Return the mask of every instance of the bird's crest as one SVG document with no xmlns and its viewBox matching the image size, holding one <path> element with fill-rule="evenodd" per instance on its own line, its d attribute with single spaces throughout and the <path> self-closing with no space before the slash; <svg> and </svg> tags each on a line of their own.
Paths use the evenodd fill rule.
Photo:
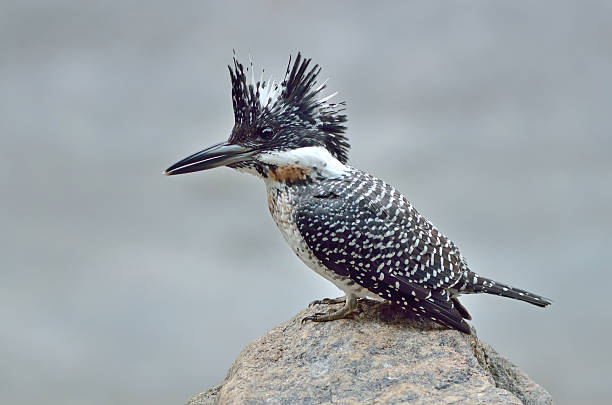
<svg viewBox="0 0 612 405">
<path fill-rule="evenodd" d="M 236 126 L 254 126 L 271 125 L 284 131 L 297 133 L 297 129 L 306 128 L 310 131 L 300 133 L 320 138 L 321 143 L 339 160 L 344 164 L 348 159 L 349 144 L 344 133 L 346 129 L 344 125 L 347 119 L 344 113 L 345 102 L 332 103 L 328 101 L 338 93 L 333 93 L 322 98 L 321 94 L 326 87 L 327 80 L 317 86 L 317 78 L 321 70 L 317 64 L 310 68 L 311 59 L 302 58 L 299 52 L 294 61 L 290 58 L 283 81 L 279 83 L 271 78 L 267 81 L 263 80 L 263 70 L 259 81 L 255 81 L 252 61 L 247 68 L 234 57 L 233 66 L 228 66 L 231 78 L 233 106 Z M 251 69 L 250 79 L 246 76 Z"/>
</svg>

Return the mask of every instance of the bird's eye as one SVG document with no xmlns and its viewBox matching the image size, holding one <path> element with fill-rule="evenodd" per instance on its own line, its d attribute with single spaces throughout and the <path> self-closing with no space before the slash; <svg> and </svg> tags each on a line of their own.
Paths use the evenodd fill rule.
<svg viewBox="0 0 612 405">
<path fill-rule="evenodd" d="M 265 127 L 267 128 L 263 128 L 260 132 L 260 137 L 265 140 L 268 140 L 272 138 L 274 133 L 272 129 L 273 128 Z"/>
</svg>

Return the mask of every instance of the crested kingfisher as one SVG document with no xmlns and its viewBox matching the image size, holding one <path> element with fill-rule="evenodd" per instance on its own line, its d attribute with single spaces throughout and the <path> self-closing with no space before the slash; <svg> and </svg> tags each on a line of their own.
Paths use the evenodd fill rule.
<svg viewBox="0 0 612 405">
<path fill-rule="evenodd" d="M 344 291 L 346 299 L 314 301 L 320 303 L 344 303 L 343 308 L 331 313 L 317 313 L 303 319 L 317 322 L 337 320 L 346 317 L 356 309 L 359 297 L 389 302 L 415 315 L 468 334 L 471 330 L 466 321 L 472 317 L 458 299 L 461 294 L 486 293 L 520 300 L 542 307 L 550 305 L 551 301 L 543 297 L 481 276 L 473 272 L 455 244 L 419 213 L 402 193 L 383 181 L 359 169 L 347 165 L 349 145 L 346 135 L 344 103 L 330 102 L 336 93 L 325 95 L 326 81 L 318 85 L 319 66 L 298 54 L 292 64 L 291 56 L 283 81 L 254 79 L 252 63 L 251 73 L 234 57 L 233 66 L 229 66 L 235 123 L 228 140 L 206 148 L 170 166 L 164 173 L 171 176 L 225 166 L 260 177 L 265 182 L 269 210 L 280 231 L 297 256 L 309 267 Z"/>
</svg>

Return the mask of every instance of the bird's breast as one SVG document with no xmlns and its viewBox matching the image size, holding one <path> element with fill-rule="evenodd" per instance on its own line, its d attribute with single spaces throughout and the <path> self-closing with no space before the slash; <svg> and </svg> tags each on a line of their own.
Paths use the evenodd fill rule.
<svg viewBox="0 0 612 405">
<path fill-rule="evenodd" d="M 314 254 L 306 242 L 299 230 L 297 225 L 296 216 L 299 190 L 294 189 L 285 185 L 276 183 L 267 185 L 267 196 L 269 209 L 272 216 L 283 236 L 294 252 L 306 265 L 320 275 L 333 283 L 347 294 L 354 294 L 360 297 L 364 297 L 368 296 L 376 298 L 365 289 L 361 287 L 348 277 L 337 273 L 325 266 Z"/>
<path fill-rule="evenodd" d="M 296 219 L 298 191 L 281 183 L 267 186 L 267 196 L 269 209 L 272 216 L 281 233 L 296 255 L 309 267 L 321 275 L 331 280 L 335 277 L 330 270 L 325 267 L 316 257 L 305 241 L 298 228 Z"/>
<path fill-rule="evenodd" d="M 296 199 L 295 192 L 288 187 L 280 185 L 279 187 L 268 187 L 267 192 L 268 206 L 271 214 L 280 231 L 289 244 L 295 249 L 295 246 L 300 244 L 303 239 L 297 228 L 295 221 L 296 203 Z"/>
</svg>

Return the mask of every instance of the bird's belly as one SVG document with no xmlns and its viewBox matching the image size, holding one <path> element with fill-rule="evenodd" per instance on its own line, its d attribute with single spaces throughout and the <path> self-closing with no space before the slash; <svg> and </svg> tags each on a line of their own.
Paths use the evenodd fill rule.
<svg viewBox="0 0 612 405">
<path fill-rule="evenodd" d="M 296 208 L 294 204 L 294 200 L 290 189 L 269 189 L 267 195 L 270 212 L 281 233 L 294 252 L 304 263 L 318 274 L 330 281 L 347 294 L 353 294 L 360 298 L 370 297 L 375 299 L 379 298 L 366 289 L 360 286 L 348 277 L 340 275 L 328 268 L 317 258 L 309 247 L 299 231 L 295 218 Z"/>
</svg>

